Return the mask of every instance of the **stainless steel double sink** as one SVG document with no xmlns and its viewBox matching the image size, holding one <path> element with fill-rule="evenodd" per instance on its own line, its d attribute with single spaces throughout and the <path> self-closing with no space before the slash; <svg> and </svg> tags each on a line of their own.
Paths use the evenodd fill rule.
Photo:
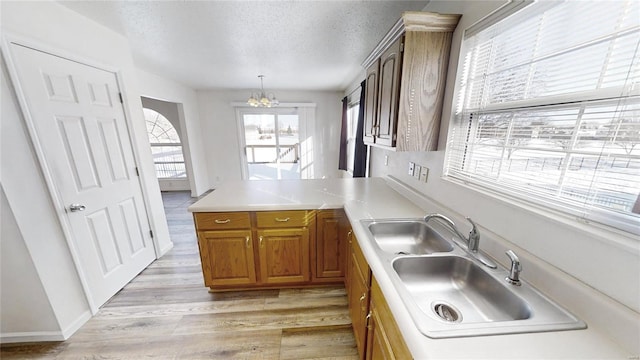
<svg viewBox="0 0 640 360">
<path fill-rule="evenodd" d="M 495 269 L 487 267 L 470 255 L 451 230 L 434 221 L 427 223 L 420 219 L 387 219 L 383 220 L 360 220 L 367 232 L 368 240 L 372 243 L 385 269 L 419 331 L 430 338 L 441 338 L 569 330 L 586 328 L 586 324 L 548 298 L 524 281 L 518 286 L 510 284 L 505 280 L 509 272 L 499 266 Z"/>
</svg>

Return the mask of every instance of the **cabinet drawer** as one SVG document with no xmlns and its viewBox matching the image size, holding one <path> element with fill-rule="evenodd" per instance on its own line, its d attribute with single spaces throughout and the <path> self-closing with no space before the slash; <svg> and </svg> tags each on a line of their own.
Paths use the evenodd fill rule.
<svg viewBox="0 0 640 360">
<path fill-rule="evenodd" d="M 250 217 L 248 212 L 222 212 L 218 213 L 194 213 L 194 215 L 196 230 L 210 230 L 233 229 L 249 229 L 251 226 Z"/>
<path fill-rule="evenodd" d="M 257 228 L 286 228 L 307 226 L 315 215 L 314 211 L 300 211 L 296 210 L 294 211 L 280 211 L 256 212 Z"/>
</svg>

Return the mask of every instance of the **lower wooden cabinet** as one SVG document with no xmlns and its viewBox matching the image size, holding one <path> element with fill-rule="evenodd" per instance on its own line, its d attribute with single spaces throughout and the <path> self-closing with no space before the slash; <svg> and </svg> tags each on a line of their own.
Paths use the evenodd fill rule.
<svg viewBox="0 0 640 360">
<path fill-rule="evenodd" d="M 349 306 L 349 310 L 356 342 L 360 359 L 396 359 L 400 360 L 411 359 L 412 357 L 402 337 L 378 284 L 371 273 L 370 269 L 354 235 L 350 231 L 349 242 L 350 255 L 347 262 L 347 274 L 345 280 Z"/>
<path fill-rule="evenodd" d="M 347 245 L 347 239 L 350 228 L 347 217 L 342 209 L 336 209 L 334 210 L 318 210 L 316 217 L 316 223 L 317 229 L 314 243 L 315 255 L 311 257 L 314 282 L 341 282 L 344 280 L 348 254 Z"/>
<path fill-rule="evenodd" d="M 288 286 L 313 286 L 318 284 L 339 283 L 344 280 L 348 223 L 344 211 L 340 210 L 309 210 L 244 212 L 195 213 L 194 218 L 198 239 L 205 285 L 213 291 Z"/>
<path fill-rule="evenodd" d="M 412 357 L 387 304 L 376 280 L 373 277 L 371 288 L 371 297 L 367 337 L 367 349 L 365 359 L 369 360 L 388 359 L 411 359 Z"/>
<path fill-rule="evenodd" d="M 348 263 L 347 292 L 350 315 L 356 343 L 361 360 L 366 351 L 367 324 L 367 316 L 369 312 L 369 293 L 371 274 L 369 267 L 365 260 L 363 264 L 364 257 L 354 236 L 351 234 L 349 241 L 350 254 Z"/>
<path fill-rule="evenodd" d="M 256 277 L 253 246 L 250 230 L 223 230 L 221 231 L 207 231 L 198 233 L 198 241 L 201 257 L 203 276 L 205 280 L 205 285 L 210 287 L 221 286 L 247 285 L 256 283 Z"/>
<path fill-rule="evenodd" d="M 305 227 L 296 229 L 281 229 L 257 230 L 258 239 L 260 270 L 261 279 L 262 283 L 269 284 L 277 284 L 306 282 L 310 279 L 309 270 L 309 229 Z"/>
</svg>

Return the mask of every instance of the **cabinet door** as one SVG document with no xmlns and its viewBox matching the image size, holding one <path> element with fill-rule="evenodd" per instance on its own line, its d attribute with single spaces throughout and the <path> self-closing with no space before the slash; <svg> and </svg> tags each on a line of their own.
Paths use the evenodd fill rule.
<svg viewBox="0 0 640 360">
<path fill-rule="evenodd" d="M 348 291 L 349 312 L 352 322 L 353 329 L 357 347 L 361 358 L 362 358 L 365 353 L 366 339 L 367 331 L 366 326 L 369 303 L 369 287 L 366 281 L 361 276 L 361 271 L 356 267 L 358 266 L 356 260 L 352 258 L 351 262 L 350 277 L 350 287 Z"/>
<path fill-rule="evenodd" d="M 312 263 L 315 262 L 314 267 L 314 277 L 318 280 L 342 280 L 345 275 L 345 267 L 347 251 L 347 246 L 348 222 L 344 213 L 342 210 L 322 210 L 317 213 L 316 222 L 317 230 L 315 240 L 315 257 L 312 257 Z"/>
<path fill-rule="evenodd" d="M 198 242 L 201 256 L 202 268 L 206 286 L 256 284 L 256 271 L 255 271 L 253 246 L 251 236 L 251 231 L 247 230 L 225 230 L 223 231 L 202 231 L 198 233 Z"/>
<path fill-rule="evenodd" d="M 375 141 L 378 144 L 393 146 L 395 145 L 400 79 L 402 64 L 402 53 L 401 51 L 404 37 L 400 37 L 393 45 L 382 54 L 380 61 L 380 70 L 378 86 L 378 116 L 377 135 Z"/>
<path fill-rule="evenodd" d="M 374 302 L 372 300 L 368 327 L 367 342 L 366 360 L 388 360 L 395 359 L 391 345 L 385 331 L 384 327 L 381 326 L 381 320 Z"/>
<path fill-rule="evenodd" d="M 259 251 L 260 273 L 262 283 L 268 284 L 305 282 L 309 280 L 309 230 L 306 228 L 298 228 L 294 229 L 257 230 Z"/>
<path fill-rule="evenodd" d="M 377 124 L 378 100 L 378 80 L 380 61 L 378 58 L 367 70 L 366 75 L 365 102 L 364 117 L 363 140 L 366 143 L 373 143 Z"/>
</svg>

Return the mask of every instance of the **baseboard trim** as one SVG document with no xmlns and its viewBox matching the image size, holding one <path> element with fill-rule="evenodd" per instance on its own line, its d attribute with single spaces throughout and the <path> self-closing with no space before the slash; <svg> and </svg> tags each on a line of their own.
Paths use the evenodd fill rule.
<svg viewBox="0 0 640 360">
<path fill-rule="evenodd" d="M 60 331 L 38 331 L 34 332 L 24 332 L 2 333 L 0 335 L 0 343 L 5 344 L 13 343 L 32 342 L 57 342 L 66 340 L 62 332 Z"/>
<path fill-rule="evenodd" d="M 80 329 L 85 323 L 91 319 L 93 315 L 92 315 L 91 311 L 88 310 L 82 314 L 73 322 L 62 331 L 62 334 L 65 340 L 69 339 L 72 335 Z"/>
<path fill-rule="evenodd" d="M 87 322 L 93 316 L 89 310 L 83 313 L 65 329 L 61 331 L 36 331 L 18 332 L 0 333 L 0 343 L 2 344 L 36 342 L 58 342 L 67 340 Z"/>
</svg>

